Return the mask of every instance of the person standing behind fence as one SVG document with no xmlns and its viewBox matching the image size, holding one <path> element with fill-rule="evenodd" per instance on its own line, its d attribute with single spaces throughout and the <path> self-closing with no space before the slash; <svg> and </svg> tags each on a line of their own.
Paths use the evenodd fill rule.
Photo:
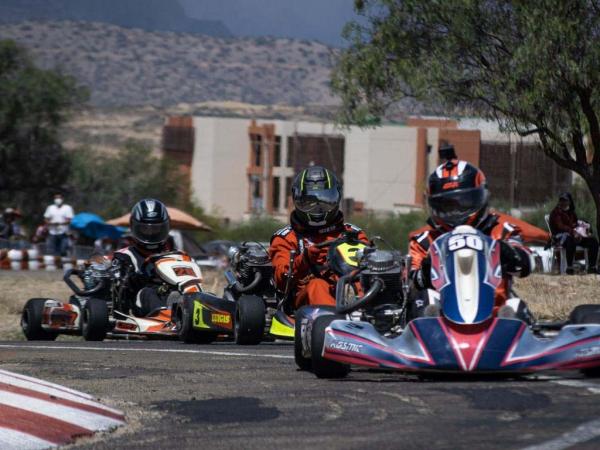
<svg viewBox="0 0 600 450">
<path fill-rule="evenodd" d="M 19 238 L 23 237 L 22 232 L 20 226 L 17 222 L 22 216 L 18 209 L 10 208 L 6 208 L 3 213 L 0 222 L 0 239 L 4 239 L 6 240 Z"/>
<path fill-rule="evenodd" d="M 598 273 L 597 266 L 597 261 L 599 244 L 597 239 L 590 235 L 590 225 L 583 221 L 579 220 L 575 212 L 575 205 L 570 193 L 566 192 L 561 194 L 557 205 L 550 214 L 549 221 L 553 241 L 564 247 L 566 251 L 567 268 L 566 273 L 571 275 L 574 274 L 573 263 L 575 252 L 577 246 L 583 247 L 588 249 L 588 265 L 587 269 L 588 273 Z"/>
<path fill-rule="evenodd" d="M 49 253 L 58 256 L 66 256 L 69 243 L 68 233 L 69 229 L 69 225 L 74 215 L 72 207 L 64 202 L 62 194 L 54 194 L 54 202 L 47 207 L 45 212 L 44 217 L 48 226 L 49 234 L 47 240 L 47 248 Z"/>
</svg>

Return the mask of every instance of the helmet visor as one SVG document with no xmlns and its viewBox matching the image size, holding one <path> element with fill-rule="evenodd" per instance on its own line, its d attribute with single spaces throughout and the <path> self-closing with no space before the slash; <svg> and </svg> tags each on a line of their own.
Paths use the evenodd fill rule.
<svg viewBox="0 0 600 450">
<path fill-rule="evenodd" d="M 488 196 L 486 188 L 481 187 L 467 189 L 455 190 L 430 196 L 428 200 L 432 215 L 451 226 L 457 226 L 465 223 L 471 215 L 478 212 L 486 205 Z"/>
<path fill-rule="evenodd" d="M 332 211 L 339 207 L 340 197 L 339 191 L 335 187 L 330 189 L 321 189 L 305 193 L 295 200 L 295 207 L 302 212 L 310 214 L 324 214 Z"/>
<path fill-rule="evenodd" d="M 167 240 L 169 232 L 169 221 L 154 224 L 142 223 L 133 223 L 131 231 L 134 237 L 139 241 L 146 244 L 159 244 Z"/>
</svg>

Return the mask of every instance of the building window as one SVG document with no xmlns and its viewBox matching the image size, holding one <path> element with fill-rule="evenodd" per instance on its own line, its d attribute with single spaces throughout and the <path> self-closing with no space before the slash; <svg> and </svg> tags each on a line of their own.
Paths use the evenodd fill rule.
<svg viewBox="0 0 600 450">
<path fill-rule="evenodd" d="M 272 203 L 274 211 L 275 210 L 279 210 L 280 208 L 280 178 L 278 177 L 273 177 Z"/>
<path fill-rule="evenodd" d="M 263 207 L 263 200 L 261 196 L 261 181 L 259 176 L 254 175 L 250 177 L 252 193 L 252 203 L 251 207 L 253 212 L 258 212 L 262 211 Z"/>
<path fill-rule="evenodd" d="M 286 177 L 286 183 L 284 199 L 284 209 L 288 209 L 289 207 L 289 199 L 291 196 L 292 181 L 292 177 Z"/>
<path fill-rule="evenodd" d="M 275 136 L 274 158 L 273 165 L 275 167 L 279 167 L 281 164 L 281 136 Z"/>
<path fill-rule="evenodd" d="M 261 166 L 261 153 L 262 139 L 261 135 L 251 135 L 251 143 L 253 154 L 253 158 L 254 166 L 259 167 Z"/>
<path fill-rule="evenodd" d="M 294 140 L 296 140 L 292 137 L 289 137 L 288 140 L 286 164 L 287 167 L 293 167 L 293 162 L 294 144 Z"/>
</svg>

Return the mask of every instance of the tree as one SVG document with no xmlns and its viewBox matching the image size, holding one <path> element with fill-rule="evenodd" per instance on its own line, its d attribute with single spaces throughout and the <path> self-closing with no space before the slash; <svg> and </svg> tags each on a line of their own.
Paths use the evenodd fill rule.
<svg viewBox="0 0 600 450">
<path fill-rule="evenodd" d="M 355 0 L 355 8 L 364 19 L 347 25 L 345 33 L 350 45 L 343 52 L 333 75 L 333 88 L 343 99 L 341 119 L 345 123 L 376 124 L 389 108 L 406 98 L 413 98 L 444 111 L 472 114 L 498 121 L 502 129 L 523 136 L 536 135 L 544 153 L 558 164 L 580 175 L 589 189 L 596 206 L 596 221 L 600 227 L 600 4 L 597 0 L 506 0 Z"/>
<path fill-rule="evenodd" d="M 69 169 L 68 159 L 59 141 L 58 134 L 61 126 L 67 118 L 69 112 L 86 98 L 86 91 L 76 84 L 75 80 L 56 71 L 39 69 L 34 65 L 26 51 L 11 40 L 1 40 L 0 46 L 0 206 L 18 206 L 24 210 L 27 215 L 40 217 L 43 212 L 38 209 L 41 198 L 50 199 L 52 191 L 62 188 L 67 178 Z"/>
<path fill-rule="evenodd" d="M 186 186 L 180 185 L 185 178 L 181 176 L 176 166 L 169 161 L 155 157 L 149 147 L 133 140 L 129 141 L 117 154 L 108 154 L 86 149 L 75 150 L 71 156 L 71 165 L 72 171 L 69 183 L 70 200 L 76 210 L 93 212 L 107 218 L 119 216 L 129 211 L 138 200 L 149 197 L 157 198 L 172 206 L 179 206 L 189 210 Z"/>
</svg>

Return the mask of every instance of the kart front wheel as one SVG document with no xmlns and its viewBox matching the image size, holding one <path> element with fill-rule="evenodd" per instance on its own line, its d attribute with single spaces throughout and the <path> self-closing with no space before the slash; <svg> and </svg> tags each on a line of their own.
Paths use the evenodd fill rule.
<svg viewBox="0 0 600 450">
<path fill-rule="evenodd" d="M 199 331 L 193 328 L 194 304 L 194 299 L 184 296 L 184 297 L 180 305 L 176 311 L 176 320 L 178 323 L 178 331 L 179 339 L 185 343 L 208 344 L 214 342 L 217 338 L 218 334 L 211 331 Z"/>
<path fill-rule="evenodd" d="M 109 313 L 106 301 L 95 298 L 90 298 L 86 300 L 85 305 L 82 310 L 81 325 L 82 335 L 86 341 L 102 341 L 105 339 L 109 326 Z"/>
<path fill-rule="evenodd" d="M 294 352 L 295 362 L 297 366 L 300 370 L 306 371 L 310 371 L 312 367 L 311 359 L 304 356 L 302 340 L 302 322 L 300 314 L 296 314 L 295 320 L 294 335 Z"/>
<path fill-rule="evenodd" d="M 237 302 L 235 323 L 234 330 L 235 343 L 242 345 L 255 345 L 260 343 L 264 335 L 265 323 L 265 307 L 264 302 L 261 297 L 250 295 L 242 295 Z"/>
<path fill-rule="evenodd" d="M 325 338 L 325 329 L 335 320 L 343 318 L 335 315 L 324 315 L 317 318 L 314 322 L 312 327 L 311 344 L 311 348 L 312 370 L 318 378 L 343 378 L 347 376 L 350 370 L 348 365 L 326 359 L 322 355 Z"/>
<path fill-rule="evenodd" d="M 52 341 L 56 339 L 58 335 L 58 333 L 45 330 L 42 327 L 43 310 L 46 299 L 40 298 L 33 298 L 28 300 L 23 309 L 21 317 L 21 327 L 27 340 L 41 340 Z"/>
<path fill-rule="evenodd" d="M 600 305 L 594 304 L 585 304 L 576 306 L 572 311 L 570 315 L 569 322 L 572 324 L 587 324 L 591 323 L 600 324 Z"/>
</svg>

